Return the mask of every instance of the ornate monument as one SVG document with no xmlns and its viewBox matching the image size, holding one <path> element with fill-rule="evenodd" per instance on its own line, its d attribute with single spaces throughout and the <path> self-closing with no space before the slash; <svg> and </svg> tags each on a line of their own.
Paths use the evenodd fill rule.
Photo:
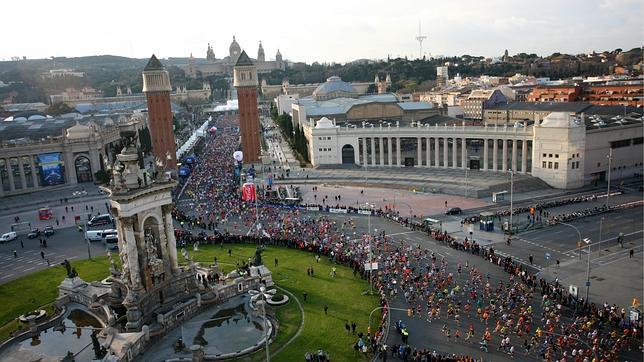
<svg viewBox="0 0 644 362">
<path fill-rule="evenodd" d="M 125 145 L 121 153 L 116 157 L 110 201 L 112 214 L 115 218 L 119 241 L 118 247 L 122 268 L 121 273 L 111 273 L 116 281 L 114 287 L 125 293 L 123 304 L 127 310 L 127 319 L 126 330 L 131 331 L 139 331 L 144 323 L 149 322 L 157 311 L 194 296 L 197 291 L 194 266 L 183 268 L 178 267 L 177 252 L 171 213 L 173 204 L 171 192 L 176 185 L 175 181 L 168 178 L 164 172 L 151 171 L 140 168 L 138 160 L 137 135 L 133 125 L 127 124 L 120 126 Z M 156 167 L 165 168 L 162 162 L 157 161 Z"/>
</svg>

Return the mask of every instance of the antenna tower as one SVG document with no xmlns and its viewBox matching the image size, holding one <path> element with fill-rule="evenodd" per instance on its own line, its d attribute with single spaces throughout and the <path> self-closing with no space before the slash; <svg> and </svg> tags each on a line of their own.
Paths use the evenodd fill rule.
<svg viewBox="0 0 644 362">
<path fill-rule="evenodd" d="M 427 39 L 427 36 L 421 34 L 421 24 L 419 20 L 419 31 L 418 35 L 415 39 L 419 42 L 419 59 L 422 59 L 422 44 L 425 39 Z"/>
</svg>

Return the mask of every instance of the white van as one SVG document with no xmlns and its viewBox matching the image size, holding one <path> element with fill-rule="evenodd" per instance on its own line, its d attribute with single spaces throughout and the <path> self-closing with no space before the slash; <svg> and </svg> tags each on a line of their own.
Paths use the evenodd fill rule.
<svg viewBox="0 0 644 362">
<path fill-rule="evenodd" d="M 86 231 L 86 236 L 87 240 L 92 241 L 102 241 L 103 234 L 103 230 L 90 230 Z"/>
<path fill-rule="evenodd" d="M 0 237 L 0 243 L 2 243 L 14 240 L 17 236 L 17 233 L 15 232 L 7 232 L 9 233 L 2 234 Z"/>
</svg>

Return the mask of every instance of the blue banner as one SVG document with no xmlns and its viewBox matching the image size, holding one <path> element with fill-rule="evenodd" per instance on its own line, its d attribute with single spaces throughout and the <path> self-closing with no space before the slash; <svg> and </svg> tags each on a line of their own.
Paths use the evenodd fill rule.
<svg viewBox="0 0 644 362">
<path fill-rule="evenodd" d="M 65 183 L 65 177 L 64 162 L 62 157 L 62 153 L 57 152 L 53 153 L 38 154 L 37 158 L 42 182 L 43 186 L 51 186 Z"/>
</svg>

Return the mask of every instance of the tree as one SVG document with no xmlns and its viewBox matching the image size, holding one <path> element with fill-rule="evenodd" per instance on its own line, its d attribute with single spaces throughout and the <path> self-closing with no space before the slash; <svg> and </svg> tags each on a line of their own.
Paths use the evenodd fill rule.
<svg viewBox="0 0 644 362">
<path fill-rule="evenodd" d="M 141 147 L 141 151 L 145 154 L 149 154 L 152 150 L 152 145 L 150 132 L 147 126 L 146 128 L 142 128 L 139 132 L 139 139 Z"/>
<path fill-rule="evenodd" d="M 271 102 L 270 107 L 270 112 L 271 118 L 273 121 L 277 121 L 278 115 L 278 111 L 276 106 L 275 103 Z"/>
<path fill-rule="evenodd" d="M 45 114 L 46 113 L 53 116 L 69 113 L 74 112 L 74 109 L 67 105 L 67 104 L 60 102 L 58 102 L 53 104 L 45 110 Z"/>
<path fill-rule="evenodd" d="M 108 183 L 110 179 L 110 175 L 104 170 L 98 170 L 98 171 L 94 173 L 95 180 L 100 183 L 102 184 L 106 184 Z"/>
</svg>

